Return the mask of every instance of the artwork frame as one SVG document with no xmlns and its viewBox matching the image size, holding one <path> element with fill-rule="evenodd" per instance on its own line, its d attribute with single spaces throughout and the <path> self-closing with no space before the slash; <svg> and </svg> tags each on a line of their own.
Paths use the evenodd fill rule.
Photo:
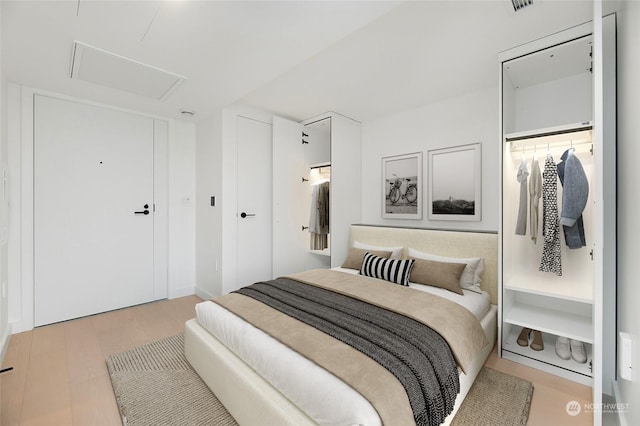
<svg viewBox="0 0 640 426">
<path fill-rule="evenodd" d="M 481 143 L 476 143 L 432 150 L 428 150 L 428 168 L 429 172 L 428 193 L 428 220 L 465 221 L 480 221 L 482 208 L 481 191 L 482 186 L 481 177 L 482 156 Z"/>
<path fill-rule="evenodd" d="M 388 219 L 406 219 L 421 220 L 423 215 L 422 211 L 423 199 L 423 183 L 422 179 L 423 165 L 422 161 L 423 157 L 422 151 L 407 154 L 383 157 L 381 162 L 382 168 L 382 217 Z"/>
</svg>

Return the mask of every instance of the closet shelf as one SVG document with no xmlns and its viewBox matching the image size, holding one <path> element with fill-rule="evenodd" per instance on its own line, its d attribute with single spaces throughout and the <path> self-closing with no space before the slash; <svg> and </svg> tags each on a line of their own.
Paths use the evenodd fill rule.
<svg viewBox="0 0 640 426">
<path fill-rule="evenodd" d="M 329 257 L 331 256 L 331 252 L 329 248 L 322 250 L 309 250 L 310 253 L 323 256 L 327 256 Z"/>
<path fill-rule="evenodd" d="M 562 299 L 570 301 L 589 304 L 593 304 L 593 287 L 591 282 L 586 285 L 583 283 L 569 282 L 559 279 L 554 282 L 540 280 L 536 276 L 522 274 L 520 275 L 515 275 L 504 281 L 504 286 L 505 290 L 534 294 Z"/>
<path fill-rule="evenodd" d="M 590 317 L 578 315 L 542 307 L 529 305 L 522 303 L 514 303 L 504 315 L 504 322 L 523 327 L 529 327 L 543 332 L 579 340 L 586 343 L 593 343 L 592 321 Z"/>
<path fill-rule="evenodd" d="M 503 349 L 514 353 L 570 371 L 590 377 L 592 377 L 592 372 L 590 368 L 590 362 L 592 359 L 592 344 L 585 344 L 585 348 L 587 353 L 587 362 L 583 364 L 578 363 L 572 359 L 564 360 L 558 357 L 555 352 L 555 341 L 557 336 L 544 333 L 542 334 L 544 346 L 543 351 L 534 351 L 528 346 L 521 346 L 517 344 L 517 338 L 521 328 L 514 327 L 504 342 Z"/>
<path fill-rule="evenodd" d="M 525 139 L 537 138 L 578 132 L 592 129 L 593 125 L 592 121 L 582 121 L 584 122 L 566 124 L 557 126 L 528 130 L 527 131 L 513 132 L 505 135 L 505 141 L 510 142 Z"/>
<path fill-rule="evenodd" d="M 511 152 L 545 146 L 551 148 L 584 145 L 592 145 L 592 132 L 593 124 L 589 121 L 582 121 L 584 122 L 544 128 L 506 134 L 503 141 L 510 144 Z"/>
</svg>

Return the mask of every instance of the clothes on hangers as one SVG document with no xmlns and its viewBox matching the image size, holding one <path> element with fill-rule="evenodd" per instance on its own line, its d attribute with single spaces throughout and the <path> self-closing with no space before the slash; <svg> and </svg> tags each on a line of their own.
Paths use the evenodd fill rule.
<svg viewBox="0 0 640 426">
<path fill-rule="evenodd" d="M 527 178 L 529 174 L 526 163 L 526 160 L 523 154 L 522 161 L 518 169 L 516 178 L 520 185 L 519 205 L 515 233 L 517 235 L 526 235 L 527 197 Z"/>
<path fill-rule="evenodd" d="M 559 221 L 557 199 L 557 179 L 558 181 L 557 167 L 550 153 L 549 153 L 546 160 L 543 175 L 543 248 L 539 271 L 544 272 L 552 272 L 558 276 L 562 276 Z"/>
<path fill-rule="evenodd" d="M 570 148 L 563 153 L 560 161 L 557 166 L 557 170 L 560 181 L 563 186 L 562 207 L 560 222 L 563 227 L 566 245 L 571 249 L 577 249 L 586 246 L 586 242 L 583 223 L 582 214 L 587 202 L 589 190 L 589 186 L 587 177 L 583 167 L 579 159 L 574 153 L 574 149 Z"/>
<path fill-rule="evenodd" d="M 539 218 L 539 204 L 542 193 L 542 179 L 538 160 L 535 154 L 534 155 L 531 164 L 531 170 L 529 182 L 530 208 L 530 236 L 534 243 L 537 243 L 537 239 L 539 226 L 538 222 Z"/>
<path fill-rule="evenodd" d="M 310 249 L 315 250 L 322 250 L 328 247 L 329 221 L 329 192 L 330 184 L 328 181 L 313 186 L 311 204 L 309 225 L 310 239 Z"/>
</svg>

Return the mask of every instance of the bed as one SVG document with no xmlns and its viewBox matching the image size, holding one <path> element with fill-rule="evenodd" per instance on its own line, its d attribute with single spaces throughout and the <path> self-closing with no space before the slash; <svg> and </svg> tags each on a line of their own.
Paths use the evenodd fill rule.
<svg viewBox="0 0 640 426">
<path fill-rule="evenodd" d="M 347 352 L 332 342 L 333 337 L 306 330 L 296 336 L 305 336 L 296 352 L 287 337 L 273 338 L 274 329 L 255 327 L 253 316 L 271 318 L 268 323 L 278 324 L 283 314 L 266 307 L 264 313 L 254 300 L 242 311 L 231 313 L 228 307 L 207 300 L 197 306 L 197 316 L 185 324 L 185 355 L 196 371 L 240 424 L 300 425 L 309 424 L 411 424 L 411 410 L 415 405 L 409 393 L 402 393 L 402 385 L 393 374 L 373 369 L 371 374 L 363 373 L 369 361 Z M 453 311 L 460 309 L 453 324 L 463 317 L 473 317 L 479 328 L 473 333 L 476 337 L 473 348 L 452 349 L 457 366 L 456 374 L 459 378 L 459 391 L 451 402 L 453 409 L 442 423 L 449 424 L 496 342 L 497 235 L 489 233 L 440 231 L 353 225 L 350 232 L 350 244 L 354 246 L 400 248 L 400 253 L 394 255 L 401 258 L 427 253 L 453 258 L 483 258 L 484 269 L 479 274 L 479 289 L 465 289 L 459 294 L 440 288 L 411 283 L 401 291 L 409 292 L 417 307 L 434 300 L 456 303 L 442 306 Z M 396 291 L 400 286 L 379 283 L 378 279 L 358 276 L 358 270 L 351 268 L 335 268 L 330 271 L 310 271 L 290 277 L 305 285 L 319 286 L 342 282 L 358 291 L 366 286 L 368 294 L 377 285 L 382 292 Z M 333 361 L 323 353 L 325 349 L 335 352 Z M 250 298 L 238 296 L 241 303 Z M 394 298 L 384 293 L 383 300 Z M 312 280 L 327 281 L 320 285 Z M 467 344 L 458 342 L 452 346 Z"/>
</svg>

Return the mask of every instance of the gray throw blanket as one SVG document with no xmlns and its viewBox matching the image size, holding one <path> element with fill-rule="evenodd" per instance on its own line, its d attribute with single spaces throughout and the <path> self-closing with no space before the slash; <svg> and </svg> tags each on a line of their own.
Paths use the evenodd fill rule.
<svg viewBox="0 0 640 426">
<path fill-rule="evenodd" d="M 415 320 L 371 304 L 334 292 L 286 278 L 279 278 L 272 281 L 258 283 L 241 289 L 237 293 L 250 297 L 316 328 L 364 353 L 390 371 L 402 384 L 407 394 L 417 425 L 440 425 L 453 409 L 456 397 L 460 389 L 457 365 L 447 343 L 437 332 Z"/>
</svg>

